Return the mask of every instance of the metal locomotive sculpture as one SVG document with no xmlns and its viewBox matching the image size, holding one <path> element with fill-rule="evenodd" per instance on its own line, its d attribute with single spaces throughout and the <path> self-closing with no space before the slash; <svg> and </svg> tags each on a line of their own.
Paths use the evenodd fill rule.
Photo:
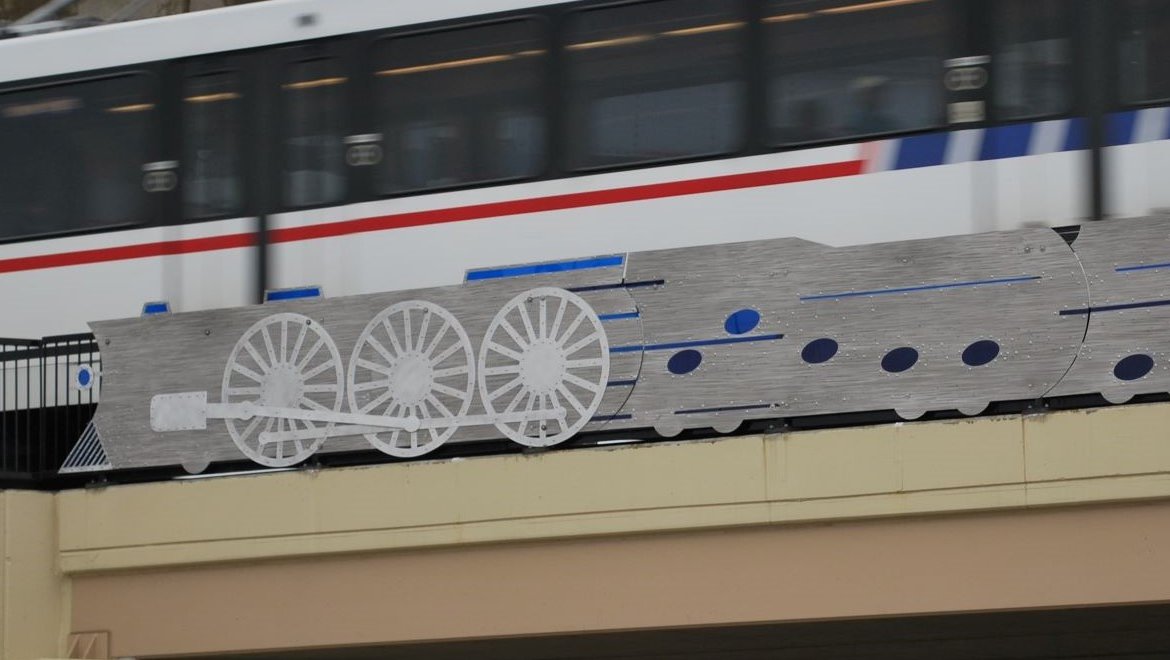
<svg viewBox="0 0 1170 660">
<path fill-rule="evenodd" d="M 697 247 L 473 271 L 456 286 L 92 323 L 103 358 L 101 401 L 93 423 L 112 468 L 183 464 L 195 472 L 214 461 L 248 458 L 267 466 L 293 466 L 317 452 L 351 451 L 369 444 L 394 457 L 418 457 L 445 443 L 504 437 L 535 448 L 556 445 L 582 432 L 649 427 L 668 437 L 690 427 L 732 431 L 745 420 L 893 409 L 907 420 L 938 409 L 977 414 L 993 402 L 1095 392 L 1120 403 L 1138 394 L 1170 391 L 1170 217 L 1089 224 L 1065 235 L 1043 228 L 989 234 L 842 248 L 789 239 Z"/>
</svg>

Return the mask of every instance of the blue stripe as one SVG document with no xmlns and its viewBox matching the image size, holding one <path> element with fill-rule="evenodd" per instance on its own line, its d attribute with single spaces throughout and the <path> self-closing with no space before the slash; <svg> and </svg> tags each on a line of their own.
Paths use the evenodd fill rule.
<svg viewBox="0 0 1170 660">
<path fill-rule="evenodd" d="M 607 382 L 607 387 L 631 387 L 637 385 L 637 379 L 633 379 L 631 380 L 621 380 L 611 381 Z"/>
<path fill-rule="evenodd" d="M 804 301 L 828 300 L 845 298 L 937 290 L 941 290 L 957 288 L 1018 283 L 1040 280 L 1041 276 L 1023 276 L 1021 277 L 981 280 L 944 284 L 862 291 L 846 292 L 831 294 L 825 294 L 799 297 L 799 300 Z"/>
<path fill-rule="evenodd" d="M 590 422 L 613 421 L 627 420 L 632 419 L 632 414 L 616 414 L 614 415 L 606 415 L 596 416 L 590 419 Z"/>
<path fill-rule="evenodd" d="M 610 353 L 621 353 L 645 351 L 671 350 L 685 348 L 717 345 L 721 345 L 778 340 L 783 338 L 784 334 L 772 334 L 747 337 L 720 338 L 707 340 L 699 340 L 646 345 L 638 345 L 615 347 L 610 348 Z"/>
<path fill-rule="evenodd" d="M 599 320 L 603 322 L 617 320 L 639 318 L 641 313 L 637 311 L 630 312 L 609 314 L 599 315 Z"/>
<path fill-rule="evenodd" d="M 1157 264 L 1141 265 L 1119 267 L 1115 268 L 1115 272 L 1120 273 L 1132 272 L 1165 268 L 1170 267 L 1170 263 L 1161 263 Z"/>
<path fill-rule="evenodd" d="M 1063 147 L 1063 151 L 1068 151 L 1083 150 L 1087 148 L 1086 125 L 1084 118 L 1074 118 L 1068 121 L 1066 139 Z"/>
<path fill-rule="evenodd" d="M 562 272 L 604 268 L 618 266 L 624 264 L 624 256 L 614 256 L 520 266 L 492 269 L 472 270 L 467 272 L 465 281 L 475 281 Z"/>
<path fill-rule="evenodd" d="M 660 279 L 656 280 L 651 280 L 598 285 L 569 288 L 569 291 L 577 293 L 629 288 L 639 288 L 665 285 L 665 280 Z"/>
<path fill-rule="evenodd" d="M 1027 156 L 1034 124 L 1015 124 L 995 127 L 985 131 L 983 144 L 981 149 L 980 160 L 992 160 Z"/>
<path fill-rule="evenodd" d="M 320 297 L 321 293 L 320 287 L 307 287 L 301 288 L 267 291 L 265 297 L 265 302 L 271 302 Z"/>
<path fill-rule="evenodd" d="M 1170 300 L 1153 301 L 1119 304 L 1096 307 L 1066 310 L 1061 310 L 1058 314 L 1062 316 L 1075 315 L 1083 315 L 1091 313 L 1117 311 L 1157 307 L 1170 306 Z"/>
<path fill-rule="evenodd" d="M 950 133 L 942 132 L 913 136 L 900 140 L 900 146 L 894 169 L 909 169 L 942 165 L 944 163 L 945 155 Z"/>
<path fill-rule="evenodd" d="M 729 406 L 674 411 L 676 415 L 684 415 L 708 413 L 742 411 L 772 408 L 774 404 L 756 404 L 752 405 Z"/>
<path fill-rule="evenodd" d="M 1136 124 L 1137 112 L 1134 111 L 1121 112 L 1113 113 L 1108 116 L 1106 129 L 1107 139 L 1107 144 L 1111 146 L 1126 145 L 1132 142 Z"/>
</svg>

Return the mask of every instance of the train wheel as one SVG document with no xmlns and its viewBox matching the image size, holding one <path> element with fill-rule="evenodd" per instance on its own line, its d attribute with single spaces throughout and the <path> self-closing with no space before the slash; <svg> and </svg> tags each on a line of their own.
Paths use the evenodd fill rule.
<svg viewBox="0 0 1170 660">
<path fill-rule="evenodd" d="M 498 418 L 495 425 L 508 438 L 525 446 L 548 447 L 567 440 L 591 420 L 604 395 L 609 371 L 609 348 L 606 335 L 597 314 L 580 296 L 558 288 L 536 288 L 513 298 L 496 314 L 485 335 L 478 360 L 478 385 L 485 412 Z M 563 411 L 558 417 L 536 420 L 524 417 L 558 409 Z"/>
<path fill-rule="evenodd" d="M 220 400 L 228 404 L 249 402 L 263 406 L 338 412 L 342 403 L 342 363 L 334 341 L 318 323 L 300 313 L 278 313 L 260 320 L 245 332 L 232 350 L 225 369 Z M 247 420 L 226 419 L 227 430 L 236 446 L 253 461 L 269 467 L 283 467 L 297 464 L 312 455 L 328 437 L 333 424 L 257 416 Z M 261 441 L 261 433 L 299 431 L 320 431 L 320 436 L 311 440 Z"/>
<path fill-rule="evenodd" d="M 472 403 L 474 388 L 473 352 L 470 341 L 462 326 L 448 310 L 428 302 L 409 301 L 394 304 L 375 316 L 360 335 L 349 363 L 347 382 L 350 409 L 355 413 L 418 417 L 425 426 L 416 432 L 392 431 L 364 434 L 372 446 L 391 456 L 406 458 L 420 456 L 439 447 L 452 436 Z"/>
</svg>

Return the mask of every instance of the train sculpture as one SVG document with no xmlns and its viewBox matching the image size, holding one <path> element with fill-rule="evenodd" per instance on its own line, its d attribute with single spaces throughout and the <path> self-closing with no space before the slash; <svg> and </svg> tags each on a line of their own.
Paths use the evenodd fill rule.
<svg viewBox="0 0 1170 660">
<path fill-rule="evenodd" d="M 908 420 L 941 409 L 977 415 L 993 402 L 1096 393 L 1115 403 L 1137 395 L 1170 391 L 1170 216 L 1093 223 L 1060 231 L 1044 228 L 840 248 L 791 238 L 613 255 L 470 271 L 462 285 L 97 322 L 91 324 L 102 353 L 101 394 L 92 427 L 112 468 L 182 465 L 193 471 L 243 456 L 268 467 L 294 466 L 317 452 L 341 452 L 374 447 L 396 458 L 420 457 L 446 443 L 506 438 L 530 447 L 551 447 L 582 433 L 649 428 L 666 437 L 694 427 L 730 432 L 746 420 L 889 410 Z"/>
</svg>

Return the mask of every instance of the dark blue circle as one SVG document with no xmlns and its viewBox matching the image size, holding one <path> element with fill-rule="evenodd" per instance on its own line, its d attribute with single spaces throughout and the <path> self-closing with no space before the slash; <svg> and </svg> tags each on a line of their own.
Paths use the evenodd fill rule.
<svg viewBox="0 0 1170 660">
<path fill-rule="evenodd" d="M 966 348 L 962 355 L 962 361 L 968 366 L 974 367 L 986 365 L 996 359 L 1000 351 L 999 344 L 991 340 L 980 340 L 973 343 Z"/>
<path fill-rule="evenodd" d="M 1151 356 L 1143 354 L 1134 354 L 1124 358 L 1117 363 L 1114 369 L 1114 374 L 1117 379 L 1125 381 L 1130 381 L 1137 380 L 1147 375 L 1154 368 L 1154 361 Z"/>
<path fill-rule="evenodd" d="M 839 346 L 837 342 L 830 338 L 821 338 L 813 341 L 807 344 L 802 351 L 801 355 L 803 360 L 807 363 L 812 364 L 818 364 L 826 362 L 833 358 L 839 350 Z"/>
<path fill-rule="evenodd" d="M 902 347 L 891 350 L 883 358 L 881 364 L 884 371 L 891 373 L 899 373 L 904 372 L 912 368 L 918 360 L 920 354 L 914 348 L 906 347 Z"/>
<path fill-rule="evenodd" d="M 80 368 L 77 373 L 77 379 L 80 386 L 86 386 L 90 383 L 91 379 L 91 374 L 88 368 Z"/>
<path fill-rule="evenodd" d="M 745 334 L 755 329 L 758 325 L 760 321 L 760 315 L 758 311 L 751 309 L 741 309 L 729 315 L 725 322 L 725 329 L 729 334 L 738 335 Z"/>
<path fill-rule="evenodd" d="M 674 354 L 669 360 L 667 366 L 670 372 L 677 375 L 683 375 L 694 371 L 700 364 L 702 360 L 702 354 L 698 351 L 691 349 L 687 349 Z"/>
</svg>

